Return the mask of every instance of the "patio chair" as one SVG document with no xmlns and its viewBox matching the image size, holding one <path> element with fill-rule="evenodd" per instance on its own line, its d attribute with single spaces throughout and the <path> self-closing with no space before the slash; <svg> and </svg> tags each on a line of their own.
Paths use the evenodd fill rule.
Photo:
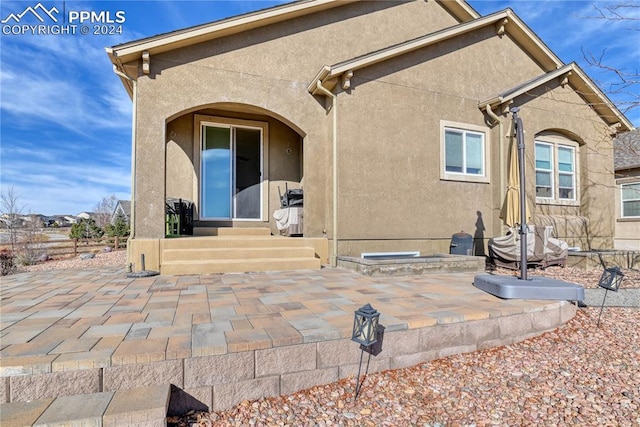
<svg viewBox="0 0 640 427">
<path fill-rule="evenodd" d="M 303 207 L 303 189 L 288 189 L 288 185 L 289 184 L 285 183 L 285 190 L 283 195 L 281 191 L 279 186 L 278 190 L 281 203 L 281 208 L 296 207 Z"/>
</svg>

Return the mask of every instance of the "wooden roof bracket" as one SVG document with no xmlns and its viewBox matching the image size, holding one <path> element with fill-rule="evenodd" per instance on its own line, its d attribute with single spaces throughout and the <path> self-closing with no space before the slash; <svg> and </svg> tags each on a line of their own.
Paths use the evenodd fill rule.
<svg viewBox="0 0 640 427">
<path fill-rule="evenodd" d="M 346 91 L 347 90 L 351 88 L 351 79 L 353 76 L 353 72 L 354 71 L 350 70 L 341 75 L 343 76 L 341 78 L 342 89 Z"/>
<path fill-rule="evenodd" d="M 142 70 L 145 75 L 148 75 L 150 72 L 150 55 L 148 51 L 143 51 L 142 54 Z"/>
<path fill-rule="evenodd" d="M 622 124 L 619 122 L 617 122 L 612 125 L 609 126 L 610 135 L 614 136 L 618 134 L 620 131 L 621 126 L 622 128 Z"/>
<path fill-rule="evenodd" d="M 572 72 L 570 71 L 565 74 L 561 83 L 562 88 L 565 88 L 569 83 L 569 78 L 572 74 Z"/>
<path fill-rule="evenodd" d="M 506 25 L 510 22 L 508 18 L 504 18 L 496 23 L 496 33 L 501 39 L 504 34 Z"/>
<path fill-rule="evenodd" d="M 511 107 L 509 107 L 513 104 L 513 100 L 511 99 L 501 104 L 502 108 L 501 112 L 502 112 L 503 115 L 507 115 L 509 112 Z"/>
</svg>

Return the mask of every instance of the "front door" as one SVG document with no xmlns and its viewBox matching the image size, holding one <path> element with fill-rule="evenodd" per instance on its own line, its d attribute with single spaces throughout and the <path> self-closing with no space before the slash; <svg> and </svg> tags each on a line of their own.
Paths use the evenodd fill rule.
<svg viewBox="0 0 640 427">
<path fill-rule="evenodd" d="M 200 220 L 260 220 L 262 216 L 263 130 L 258 128 L 203 122 L 201 126 L 201 183 L 200 187 L 201 199 Z"/>
</svg>

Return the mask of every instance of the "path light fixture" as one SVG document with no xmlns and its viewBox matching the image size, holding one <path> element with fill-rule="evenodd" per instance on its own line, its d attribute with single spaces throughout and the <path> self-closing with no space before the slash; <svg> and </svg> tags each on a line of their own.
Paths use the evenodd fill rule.
<svg viewBox="0 0 640 427">
<path fill-rule="evenodd" d="M 377 337 L 380 313 L 368 303 L 354 312 L 354 325 L 351 340 L 360 344 L 361 351 L 355 395 L 356 400 L 362 385 L 360 381 L 360 377 L 363 355 L 366 350 L 369 354 L 369 361 L 371 354 L 371 346 L 378 341 Z M 365 375 L 368 370 L 368 361 Z"/>
<path fill-rule="evenodd" d="M 624 278 L 624 274 L 619 267 L 609 267 L 605 268 L 597 285 L 605 289 L 605 295 L 604 295 L 600 313 L 597 324 L 599 328 L 600 321 L 606 298 L 607 294 L 609 290 L 617 292 Z"/>
</svg>

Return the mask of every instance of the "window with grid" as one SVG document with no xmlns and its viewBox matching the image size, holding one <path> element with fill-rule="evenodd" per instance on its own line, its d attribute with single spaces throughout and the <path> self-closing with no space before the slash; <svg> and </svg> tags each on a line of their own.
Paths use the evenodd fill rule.
<svg viewBox="0 0 640 427">
<path fill-rule="evenodd" d="M 572 146 L 539 141 L 535 141 L 536 198 L 545 199 L 549 201 L 577 201 L 576 180 L 576 149 Z"/>
<path fill-rule="evenodd" d="M 640 217 L 640 183 L 632 183 L 628 184 L 621 184 L 621 199 L 622 207 L 621 212 L 623 217 L 627 218 Z"/>
</svg>

